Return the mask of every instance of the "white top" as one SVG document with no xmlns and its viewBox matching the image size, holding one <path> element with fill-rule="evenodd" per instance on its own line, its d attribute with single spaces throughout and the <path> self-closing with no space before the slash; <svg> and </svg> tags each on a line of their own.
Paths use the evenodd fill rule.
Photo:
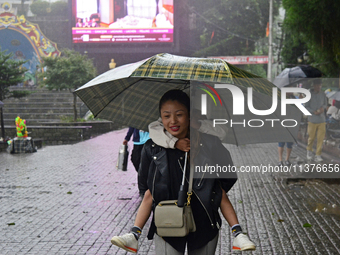
<svg viewBox="0 0 340 255">
<path fill-rule="evenodd" d="M 331 115 L 331 117 L 337 120 L 340 120 L 340 111 L 337 107 L 333 106 L 330 106 L 327 112 L 327 115 Z"/>
</svg>

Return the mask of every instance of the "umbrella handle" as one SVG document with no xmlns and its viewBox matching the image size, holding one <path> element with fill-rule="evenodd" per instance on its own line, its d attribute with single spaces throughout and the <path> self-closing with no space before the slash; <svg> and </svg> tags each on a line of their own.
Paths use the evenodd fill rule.
<svg viewBox="0 0 340 255">
<path fill-rule="evenodd" d="M 186 193 L 184 189 L 184 185 L 182 185 L 181 184 L 180 189 L 178 193 L 178 197 L 177 206 L 180 207 L 184 207 L 186 197 Z"/>
</svg>

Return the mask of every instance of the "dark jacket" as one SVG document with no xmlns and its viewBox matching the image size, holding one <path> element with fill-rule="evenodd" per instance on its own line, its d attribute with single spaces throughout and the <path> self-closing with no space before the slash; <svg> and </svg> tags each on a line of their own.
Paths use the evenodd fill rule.
<svg viewBox="0 0 340 255">
<path fill-rule="evenodd" d="M 142 153 L 141 163 L 138 175 L 139 188 L 146 191 L 148 188 L 153 196 L 153 210 L 160 201 L 169 199 L 169 183 L 170 174 L 168 166 L 167 150 L 157 145 L 150 139 L 144 146 Z M 212 178 L 218 176 L 213 176 L 207 173 L 203 174 L 199 174 L 195 173 L 193 183 L 193 191 L 197 198 L 200 204 L 204 209 L 211 228 L 214 229 L 216 234 L 221 226 L 221 219 L 218 212 L 222 196 L 221 186 L 227 192 L 237 180 L 236 173 L 229 177 L 234 177 L 230 179 Z M 200 134 L 201 139 L 199 151 L 194 161 L 195 165 L 202 166 L 215 164 L 226 165 L 232 164 L 231 158 L 229 152 L 221 143 L 219 139 L 213 136 L 205 134 Z M 148 237 L 152 238 L 156 230 L 152 221 Z"/>
<path fill-rule="evenodd" d="M 130 141 L 131 136 L 133 135 L 133 140 L 131 141 L 135 142 L 139 142 L 140 141 L 139 130 L 140 129 L 134 129 L 136 128 L 129 127 L 129 129 L 125 138 L 125 140 Z"/>
</svg>

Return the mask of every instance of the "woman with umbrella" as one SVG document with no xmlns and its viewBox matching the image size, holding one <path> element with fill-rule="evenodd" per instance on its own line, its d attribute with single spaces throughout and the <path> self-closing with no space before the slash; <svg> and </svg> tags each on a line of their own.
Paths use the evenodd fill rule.
<svg viewBox="0 0 340 255">
<path fill-rule="evenodd" d="M 156 233 L 156 227 L 153 219 L 148 235 L 149 239 L 155 238 L 156 254 L 184 254 L 186 245 L 190 255 L 199 254 L 211 255 L 215 253 L 221 221 L 218 211 L 219 208 L 231 227 L 234 235 L 233 250 L 255 250 L 255 246 L 242 231 L 235 212 L 226 194 L 235 183 L 237 179 L 195 178 L 193 185 L 193 193 L 191 204 L 197 230 L 184 237 L 159 237 Z M 182 166 L 184 166 L 184 151 L 169 149 L 158 146 L 154 141 L 150 140 L 143 147 L 141 163 L 139 171 L 139 183 L 148 188 L 138 211 L 134 226 L 130 233 L 120 236 L 115 236 L 110 240 L 113 244 L 130 252 L 136 253 L 138 249 L 138 239 L 144 226 L 150 215 L 153 208 L 162 200 L 177 199 L 182 176 Z M 159 110 L 165 130 L 178 139 L 189 138 L 190 113 L 190 100 L 186 93 L 179 90 L 172 90 L 165 93 L 159 102 Z M 191 137 L 196 136 L 195 143 L 200 149 L 195 150 L 191 149 L 190 161 L 198 165 L 209 164 L 210 157 L 223 154 L 224 157 L 217 157 L 219 165 L 232 165 L 231 159 L 224 155 L 230 155 L 217 137 L 199 133 L 191 128 Z"/>
</svg>

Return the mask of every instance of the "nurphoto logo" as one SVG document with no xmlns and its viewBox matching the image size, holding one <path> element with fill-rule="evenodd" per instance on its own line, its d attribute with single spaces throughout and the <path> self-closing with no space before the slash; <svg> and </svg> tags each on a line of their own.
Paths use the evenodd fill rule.
<svg viewBox="0 0 340 255">
<path fill-rule="evenodd" d="M 287 112 L 287 105 L 295 105 L 304 115 L 308 116 L 312 114 L 305 108 L 303 104 L 309 101 L 311 97 L 311 94 L 309 90 L 302 88 L 296 88 L 289 87 L 285 88 L 281 88 L 281 116 L 286 116 Z M 225 84 L 215 84 L 214 87 L 204 84 L 208 88 L 216 95 L 220 102 L 222 107 L 222 100 L 218 93 L 217 93 L 216 89 L 227 89 L 232 93 L 233 108 L 232 115 L 245 115 L 245 97 L 241 89 L 235 85 Z M 253 88 L 247 88 L 247 102 L 248 110 L 253 114 L 259 116 L 266 116 L 271 114 L 275 112 L 278 106 L 277 92 L 277 88 L 273 87 L 272 90 L 272 104 L 269 109 L 261 110 L 255 108 L 253 102 Z M 273 128 L 275 122 L 281 122 L 282 127 L 294 127 L 298 125 L 297 121 L 293 119 L 264 119 L 251 119 L 247 121 L 249 127 L 262 127 L 266 121 L 271 123 Z M 201 98 L 201 115 L 207 115 L 207 95 L 202 93 Z M 213 119 L 213 126 L 230 123 L 231 127 L 233 123 L 231 119 Z M 287 98 L 287 93 L 301 93 L 305 95 L 305 98 Z M 217 105 L 216 101 L 211 92 L 204 88 L 199 88 L 208 93 L 213 100 L 216 107 Z M 246 119 L 242 122 L 238 122 L 233 124 L 240 124 L 244 126 L 246 125 Z M 294 123 L 288 126 L 287 122 L 291 122 Z M 259 125 L 255 125 L 256 121 Z"/>
</svg>

